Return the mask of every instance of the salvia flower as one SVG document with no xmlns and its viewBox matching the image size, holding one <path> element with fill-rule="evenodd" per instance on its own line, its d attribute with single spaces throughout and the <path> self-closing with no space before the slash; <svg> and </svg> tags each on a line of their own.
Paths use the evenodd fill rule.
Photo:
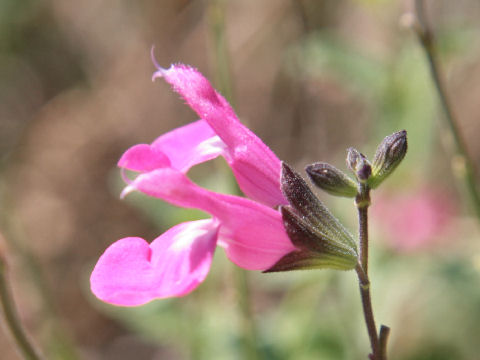
<svg viewBox="0 0 480 360">
<path fill-rule="evenodd" d="M 176 90 L 201 119 L 158 137 L 152 144 L 141 144 L 133 146 L 124 153 L 118 164 L 121 169 L 139 173 L 132 181 L 124 174 L 127 186 L 122 193 L 122 197 L 135 190 L 181 207 L 199 209 L 211 214 L 211 219 L 183 223 L 173 227 L 149 244 L 143 239 L 136 237 L 124 238 L 111 245 L 100 258 L 91 276 L 91 290 L 99 299 L 116 305 L 131 306 L 144 304 L 154 299 L 186 295 L 197 287 L 207 276 L 216 246 L 223 247 L 229 259 L 239 266 L 249 270 L 278 271 L 326 267 L 345 270 L 354 268 L 357 261 L 356 245 L 351 236 L 312 193 L 302 178 L 284 163 L 253 133 L 241 123 L 228 103 L 196 69 L 179 64 L 163 70 L 158 64 L 152 79 L 162 78 Z M 223 156 L 230 166 L 241 189 L 248 198 L 218 193 L 202 188 L 191 181 L 186 175 L 191 167 L 219 156 Z"/>
<path fill-rule="evenodd" d="M 228 103 L 196 69 L 179 64 L 166 69 L 158 67 L 152 79 L 163 78 L 180 94 L 201 119 L 163 135 L 151 144 L 138 144 L 127 150 L 118 162 L 119 168 L 139 173 L 134 180 L 125 179 L 128 185 L 122 193 L 122 197 L 132 191 L 138 191 L 182 207 L 200 209 L 212 215 L 211 219 L 183 223 L 172 228 L 149 244 L 141 238 L 133 237 L 124 238 L 111 245 L 100 258 L 91 276 L 91 290 L 99 299 L 116 305 L 131 306 L 144 304 L 154 299 L 185 295 L 194 289 L 205 279 L 210 267 L 215 247 L 219 245 L 224 248 L 229 259 L 241 267 L 251 270 L 265 270 L 273 266 L 282 257 L 296 249 L 287 235 L 278 206 L 287 204 L 280 185 L 281 162 L 271 150 L 253 133 L 241 123 Z M 200 187 L 187 178 L 187 172 L 192 166 L 212 159 L 222 155 L 231 167 L 241 189 L 248 198 L 216 193 Z"/>
</svg>

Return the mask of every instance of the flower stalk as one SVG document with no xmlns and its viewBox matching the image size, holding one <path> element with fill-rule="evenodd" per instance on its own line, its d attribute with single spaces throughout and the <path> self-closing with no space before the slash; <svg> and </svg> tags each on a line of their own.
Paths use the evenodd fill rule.
<svg viewBox="0 0 480 360">
<path fill-rule="evenodd" d="M 358 275 L 360 292 L 364 316 L 370 341 L 372 352 L 373 360 L 383 360 L 387 357 L 382 357 L 379 343 L 379 339 L 376 328 L 372 307 L 370 291 L 370 281 L 368 275 L 368 208 L 370 204 L 369 186 L 363 183 L 359 183 L 359 191 L 355 202 L 358 210 L 359 228 L 359 262 L 355 269 Z"/>
<path fill-rule="evenodd" d="M 357 208 L 358 212 L 359 226 L 359 242 L 360 262 L 363 270 L 368 277 L 368 208 L 370 204 L 370 198 L 368 185 L 364 184 L 359 184 L 359 192 L 357 196 L 355 201 Z"/>
<path fill-rule="evenodd" d="M 370 291 L 370 282 L 368 276 L 364 271 L 361 265 L 359 263 L 355 269 L 357 273 L 359 280 L 359 285 L 363 311 L 371 346 L 373 359 L 371 360 L 385 360 L 380 357 L 380 353 L 379 340 L 376 328 L 372 307 Z"/>
<path fill-rule="evenodd" d="M 237 267 L 234 268 L 235 285 L 237 292 L 237 300 L 240 311 L 241 319 L 240 318 L 241 324 L 242 349 L 245 359 L 258 360 L 261 358 L 258 350 L 257 337 L 257 328 L 254 320 L 250 298 L 250 289 L 247 274 L 245 270 Z"/>
<path fill-rule="evenodd" d="M 377 331 L 372 307 L 370 291 L 370 281 L 368 275 L 368 250 L 369 246 L 368 229 L 368 208 L 370 205 L 370 188 L 366 182 L 359 182 L 358 187 L 358 193 L 356 197 L 355 202 L 358 211 L 359 227 L 359 261 L 355 269 L 358 275 L 360 292 L 365 321 L 370 341 L 372 353 L 369 357 L 373 360 L 387 360 L 387 345 L 388 337 L 390 329 L 386 326 L 382 325 L 379 334 Z"/>
<path fill-rule="evenodd" d="M 29 339 L 19 319 L 16 311 L 14 302 L 7 279 L 7 267 L 4 259 L 0 254 L 0 300 L 6 323 L 17 345 L 18 349 L 26 360 L 42 360 L 41 356 Z"/>
<path fill-rule="evenodd" d="M 480 220 L 480 194 L 476 182 L 476 169 L 469 153 L 464 139 L 458 126 L 458 120 L 454 113 L 445 88 L 437 58 L 437 52 L 433 33 L 427 20 L 425 15 L 424 0 L 415 0 L 415 4 L 416 20 L 412 26 L 424 51 L 428 64 L 434 85 L 438 94 L 441 105 L 445 114 L 446 119 L 455 144 L 455 151 L 462 162 L 463 168 L 460 175 L 463 178 L 477 218 Z"/>
<path fill-rule="evenodd" d="M 387 346 L 388 338 L 390 333 L 390 329 L 388 326 L 382 325 L 381 324 L 379 336 L 380 356 L 381 359 L 386 360 L 387 358 Z"/>
</svg>

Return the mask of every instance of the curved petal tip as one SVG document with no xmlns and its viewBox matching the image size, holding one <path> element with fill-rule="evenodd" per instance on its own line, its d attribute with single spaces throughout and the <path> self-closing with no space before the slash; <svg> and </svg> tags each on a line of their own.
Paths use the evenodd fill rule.
<svg viewBox="0 0 480 360">
<path fill-rule="evenodd" d="M 152 77 L 152 81 L 153 81 L 157 78 L 163 77 L 168 69 L 166 69 L 160 66 L 155 57 L 155 47 L 156 46 L 152 45 L 150 53 L 152 61 L 157 70 L 153 75 Z"/>
<path fill-rule="evenodd" d="M 127 195 L 136 190 L 136 189 L 132 183 L 124 188 L 120 195 L 120 199 L 124 199 Z"/>
</svg>

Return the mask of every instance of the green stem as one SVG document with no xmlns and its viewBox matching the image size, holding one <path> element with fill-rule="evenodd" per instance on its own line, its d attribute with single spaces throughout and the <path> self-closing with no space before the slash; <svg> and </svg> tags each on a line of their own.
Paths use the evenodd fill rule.
<svg viewBox="0 0 480 360">
<path fill-rule="evenodd" d="M 461 175 L 462 175 L 477 217 L 480 221 L 480 196 L 476 181 L 476 171 L 472 160 L 468 152 L 466 144 L 462 136 L 458 126 L 458 122 L 453 112 L 441 75 L 437 59 L 437 53 L 433 34 L 425 15 L 423 0 L 415 0 L 416 15 L 418 23 L 414 27 L 415 32 L 424 51 L 427 59 L 433 81 L 439 97 L 440 102 L 445 114 L 446 119 L 456 147 L 456 152 L 464 164 L 464 170 Z"/>
<path fill-rule="evenodd" d="M 222 94 L 230 103 L 234 108 L 233 90 L 230 73 L 230 61 L 226 38 L 225 23 L 225 0 L 211 0 L 210 3 L 209 14 L 210 30 L 212 37 L 214 58 L 212 59 L 215 69 L 214 73 L 216 77 L 216 88 L 218 88 Z"/>
<path fill-rule="evenodd" d="M 257 360 L 261 358 L 258 351 L 257 338 L 257 332 L 252 312 L 250 300 L 250 294 L 247 274 L 245 270 L 237 267 L 235 267 L 235 275 L 237 294 L 237 299 L 241 314 L 242 341 L 243 343 L 244 359 L 253 360 Z"/>
<path fill-rule="evenodd" d="M 214 61 L 216 71 L 215 72 L 217 79 L 217 87 L 229 102 L 233 105 L 233 88 L 231 80 L 229 56 L 225 34 L 225 0 L 210 0 L 209 19 L 210 24 L 215 56 Z M 258 348 L 257 339 L 257 331 L 251 308 L 248 278 L 246 271 L 240 268 L 235 268 L 235 283 L 238 294 L 238 304 L 242 318 L 241 323 L 243 350 L 244 354 L 243 359 L 256 360 L 261 358 Z M 232 182 L 239 195 L 241 195 L 240 189 L 232 176 Z"/>
<path fill-rule="evenodd" d="M 25 236 L 22 230 L 21 223 L 15 215 L 15 206 L 10 192 L 5 189 L 6 183 L 0 182 L 0 198 L 3 206 L 0 209 L 0 225 L 5 236 L 5 240 L 8 245 L 19 257 L 22 265 L 28 272 L 33 284 L 34 284 L 39 295 L 41 309 L 42 321 L 48 323 L 48 347 L 52 356 L 60 359 L 67 358 L 71 360 L 78 359 L 78 356 L 75 347 L 59 322 L 57 313 L 55 309 L 55 302 L 49 287 L 46 282 L 43 270 L 38 261 L 38 260 L 26 245 Z"/>
<path fill-rule="evenodd" d="M 18 348 L 23 355 L 25 359 L 32 360 L 38 360 L 43 359 L 30 341 L 23 328 L 17 315 L 13 298 L 11 294 L 7 279 L 7 267 L 2 256 L 0 254 L 0 299 L 4 315 L 8 326 L 15 341 L 16 341 Z"/>
</svg>

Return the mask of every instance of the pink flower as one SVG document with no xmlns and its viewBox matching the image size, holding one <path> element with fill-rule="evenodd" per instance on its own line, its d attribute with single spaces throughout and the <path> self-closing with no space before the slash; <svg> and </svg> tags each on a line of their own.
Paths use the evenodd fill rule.
<svg viewBox="0 0 480 360">
<path fill-rule="evenodd" d="M 295 250 L 283 226 L 281 213 L 273 208 L 288 203 L 280 190 L 281 162 L 269 148 L 253 133 L 241 123 L 228 103 L 199 72 L 190 67 L 179 64 L 166 69 L 158 68 L 152 79 L 163 77 L 202 119 L 162 135 L 151 144 L 139 144 L 127 150 L 118 163 L 121 168 L 134 171 L 140 174 L 124 189 L 122 196 L 136 190 L 178 206 L 200 209 L 211 214 L 212 219 L 183 223 L 172 228 L 149 244 L 141 238 L 130 237 L 119 240 L 108 248 L 98 261 L 91 276 L 91 290 L 99 299 L 116 305 L 131 306 L 144 304 L 154 299 L 185 295 L 195 289 L 207 276 L 215 248 L 217 244 L 224 248 L 229 259 L 241 267 L 251 270 L 267 270 L 285 255 Z M 202 188 L 190 181 L 186 174 L 192 166 L 212 159 L 222 155 L 231 167 L 241 189 L 250 199 L 213 192 Z"/>
</svg>

